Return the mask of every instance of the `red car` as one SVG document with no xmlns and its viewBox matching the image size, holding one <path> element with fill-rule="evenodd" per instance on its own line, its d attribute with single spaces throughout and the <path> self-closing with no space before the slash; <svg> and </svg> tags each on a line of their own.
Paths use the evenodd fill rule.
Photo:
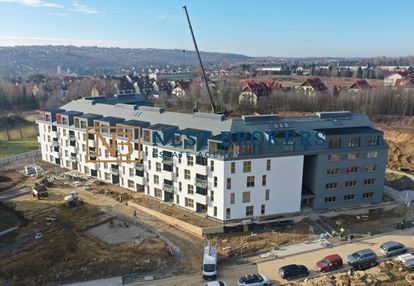
<svg viewBox="0 0 414 286">
<path fill-rule="evenodd" d="M 339 255 L 335 254 L 333 255 L 327 256 L 320 261 L 316 263 L 317 269 L 318 271 L 322 272 L 326 272 L 336 270 L 341 268 L 343 264 L 342 258 Z"/>
</svg>

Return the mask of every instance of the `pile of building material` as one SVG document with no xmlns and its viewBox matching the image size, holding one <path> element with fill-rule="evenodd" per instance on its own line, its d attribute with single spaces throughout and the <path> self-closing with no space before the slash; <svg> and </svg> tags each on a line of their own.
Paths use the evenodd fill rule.
<svg viewBox="0 0 414 286">
<path fill-rule="evenodd" d="M 381 263 L 377 266 L 364 271 L 356 271 L 340 272 L 310 279 L 298 285 L 306 286 L 335 285 L 342 286 L 349 285 L 356 286 L 379 285 L 390 285 L 389 282 L 405 281 L 405 278 L 408 272 L 399 261 L 389 260 Z"/>
<path fill-rule="evenodd" d="M 41 167 L 37 165 L 33 164 L 34 165 L 26 165 L 25 168 L 25 175 L 35 177 L 39 176 L 43 171 Z"/>
</svg>

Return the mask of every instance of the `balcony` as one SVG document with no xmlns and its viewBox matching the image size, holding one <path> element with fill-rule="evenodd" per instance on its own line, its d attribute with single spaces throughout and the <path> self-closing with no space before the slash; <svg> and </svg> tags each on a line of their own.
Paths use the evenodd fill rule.
<svg viewBox="0 0 414 286">
<path fill-rule="evenodd" d="M 56 151 L 55 149 L 52 153 L 52 155 L 56 158 L 60 158 L 61 156 L 59 150 Z"/>
<path fill-rule="evenodd" d="M 76 162 L 77 160 L 77 156 L 75 156 L 71 155 L 70 158 L 71 161 Z"/>
<path fill-rule="evenodd" d="M 76 146 L 69 145 L 68 149 L 70 153 L 77 153 L 77 149 Z"/>
<path fill-rule="evenodd" d="M 197 194 L 199 193 L 194 193 L 194 199 L 195 203 L 199 203 L 203 205 L 207 205 L 208 201 L 208 197 L 207 195 Z"/>
<path fill-rule="evenodd" d="M 113 168 L 111 168 L 111 174 L 117 176 L 119 176 L 119 169 Z"/>
<path fill-rule="evenodd" d="M 76 139 L 75 134 L 69 134 L 69 140 L 72 142 L 76 141 Z"/>
<path fill-rule="evenodd" d="M 94 162 L 89 162 L 88 164 L 90 169 L 95 170 L 99 169 L 98 168 L 98 164 Z"/>
<path fill-rule="evenodd" d="M 174 186 L 172 185 L 167 184 L 163 183 L 163 190 L 170 193 L 174 193 Z"/>
<path fill-rule="evenodd" d="M 91 147 L 95 147 L 96 146 L 95 141 L 95 139 L 88 139 L 88 146 Z"/>
<path fill-rule="evenodd" d="M 59 147 L 59 142 L 57 141 L 52 141 L 52 146 L 55 147 Z"/>
<path fill-rule="evenodd" d="M 195 178 L 195 185 L 198 187 L 203 188 L 207 188 L 208 186 L 208 181 L 203 179 Z"/>
<path fill-rule="evenodd" d="M 146 184 L 146 178 L 144 177 L 136 177 L 136 183 L 137 183 L 142 186 L 145 186 Z"/>
<path fill-rule="evenodd" d="M 197 173 L 203 175 L 207 175 L 208 173 L 208 166 L 204 165 L 194 164 L 193 168 L 195 173 Z"/>
<path fill-rule="evenodd" d="M 89 156 L 94 157 L 96 157 L 96 151 L 94 150 L 88 150 L 88 152 Z"/>
<path fill-rule="evenodd" d="M 58 138 L 58 131 L 52 131 L 54 130 L 50 131 L 51 137 L 56 138 Z"/>
<path fill-rule="evenodd" d="M 163 157 L 162 159 L 162 163 L 168 165 L 172 165 L 173 163 L 173 158 L 171 157 Z"/>
<path fill-rule="evenodd" d="M 143 163 L 135 163 L 135 170 L 142 171 L 144 171 L 144 167 Z"/>
</svg>

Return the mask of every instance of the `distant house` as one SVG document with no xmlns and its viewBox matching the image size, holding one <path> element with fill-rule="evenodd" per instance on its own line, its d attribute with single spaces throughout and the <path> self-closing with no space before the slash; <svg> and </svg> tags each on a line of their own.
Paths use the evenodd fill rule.
<svg viewBox="0 0 414 286">
<path fill-rule="evenodd" d="M 91 95 L 92 97 L 97 96 L 99 96 L 99 92 L 97 88 L 95 87 L 97 86 L 94 86 L 91 91 Z"/>
<path fill-rule="evenodd" d="M 157 80 L 157 81 L 153 83 L 154 89 L 157 92 L 161 95 L 165 95 L 168 96 L 172 94 L 172 91 L 175 85 L 175 83 L 164 79 L 160 79 L 162 80 Z"/>
<path fill-rule="evenodd" d="M 392 87 L 397 88 L 401 87 L 406 88 L 414 88 L 414 76 L 407 71 L 403 71 L 405 72 L 396 72 L 384 73 L 384 86 L 387 87 Z"/>
<path fill-rule="evenodd" d="M 273 80 L 271 84 L 261 81 L 256 81 L 250 80 L 252 81 L 247 81 L 242 87 L 241 92 L 239 96 L 239 103 L 242 104 L 257 105 L 257 101 L 261 99 L 270 95 L 272 91 L 273 84 Z"/>
<path fill-rule="evenodd" d="M 360 92 L 362 91 L 371 89 L 373 87 L 364 79 L 358 79 L 350 86 L 349 87 L 349 91 L 354 92 Z"/>
<path fill-rule="evenodd" d="M 180 81 L 176 81 L 175 85 L 171 93 L 172 94 L 180 98 L 184 98 L 192 82 L 191 80 L 178 80 Z"/>
<path fill-rule="evenodd" d="M 326 93 L 328 90 L 327 86 L 318 78 L 308 78 L 307 80 L 300 85 L 300 89 L 304 91 L 306 94 L 311 95 L 315 95 L 319 93 Z"/>
</svg>

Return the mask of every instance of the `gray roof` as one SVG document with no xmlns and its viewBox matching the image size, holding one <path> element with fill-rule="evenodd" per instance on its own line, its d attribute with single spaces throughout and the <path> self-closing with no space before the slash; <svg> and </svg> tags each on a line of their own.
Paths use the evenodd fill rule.
<svg viewBox="0 0 414 286">
<path fill-rule="evenodd" d="M 67 111 L 77 111 L 87 113 L 100 114 L 103 116 L 116 116 L 128 120 L 135 120 L 148 122 L 152 125 L 161 124 L 176 126 L 181 130 L 189 128 L 193 129 L 211 131 L 214 136 L 223 132 L 262 132 L 291 130 L 300 131 L 306 131 L 318 129 L 344 128 L 359 127 L 374 127 L 366 114 L 354 114 L 347 112 L 322 112 L 312 116 L 290 117 L 282 117 L 275 115 L 243 116 L 242 118 L 230 119 L 221 114 L 201 113 L 200 112 L 192 114 L 164 111 L 164 108 L 121 104 L 106 104 L 80 99 L 69 103 L 61 107 L 63 109 Z"/>
</svg>

